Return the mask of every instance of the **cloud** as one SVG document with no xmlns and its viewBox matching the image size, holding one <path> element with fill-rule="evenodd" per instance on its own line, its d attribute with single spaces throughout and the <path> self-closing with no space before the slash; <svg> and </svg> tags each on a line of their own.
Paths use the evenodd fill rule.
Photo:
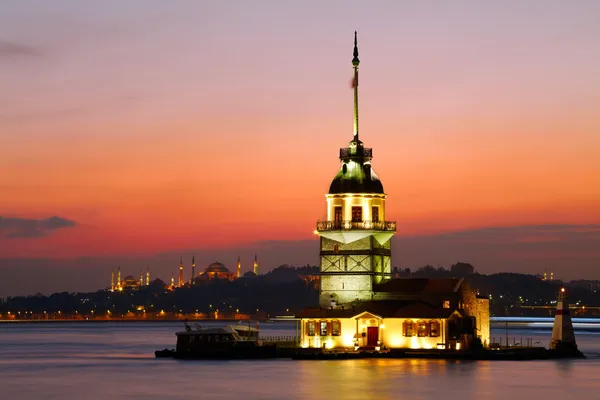
<svg viewBox="0 0 600 400">
<path fill-rule="evenodd" d="M 44 54 L 40 49 L 33 46 L 28 45 L 20 43 L 5 41 L 0 40 L 0 57 L 31 57 L 40 56 Z"/>
<path fill-rule="evenodd" d="M 0 239 L 33 238 L 43 237 L 54 233 L 56 230 L 76 226 L 76 222 L 63 218 L 55 216 L 45 219 L 8 218 L 0 217 Z"/>
</svg>

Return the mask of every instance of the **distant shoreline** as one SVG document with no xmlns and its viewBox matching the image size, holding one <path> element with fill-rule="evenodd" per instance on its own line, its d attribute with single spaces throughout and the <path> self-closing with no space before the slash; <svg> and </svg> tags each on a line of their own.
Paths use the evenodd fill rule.
<svg viewBox="0 0 600 400">
<path fill-rule="evenodd" d="M 170 319 L 46 319 L 8 320 L 4 319 L 0 320 L 0 324 L 21 324 L 44 323 L 107 323 L 114 322 L 118 323 L 131 322 L 149 322 L 153 323 L 160 322 L 185 322 L 187 319 L 168 318 Z M 228 322 L 226 323 L 235 322 L 265 322 L 269 320 L 229 319 L 198 319 L 188 318 L 187 322 Z"/>
</svg>

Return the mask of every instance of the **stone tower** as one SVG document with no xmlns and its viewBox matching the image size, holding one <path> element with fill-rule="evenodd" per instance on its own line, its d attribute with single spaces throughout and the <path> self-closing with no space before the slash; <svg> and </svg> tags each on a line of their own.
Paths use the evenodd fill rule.
<svg viewBox="0 0 600 400">
<path fill-rule="evenodd" d="M 326 220 L 317 222 L 317 232 L 320 238 L 320 306 L 328 308 L 333 305 L 342 305 L 358 300 L 371 300 L 373 293 L 373 285 L 392 278 L 391 265 L 391 239 L 396 230 L 396 222 L 386 221 L 385 194 L 381 182 L 371 167 L 372 149 L 363 147 L 363 142 L 359 140 L 358 121 L 358 67 L 360 62 L 358 56 L 357 37 L 355 31 L 353 59 L 352 61 L 354 73 L 353 83 L 354 99 L 354 136 L 348 147 L 340 149 L 341 169 L 335 177 L 326 196 Z"/>
</svg>

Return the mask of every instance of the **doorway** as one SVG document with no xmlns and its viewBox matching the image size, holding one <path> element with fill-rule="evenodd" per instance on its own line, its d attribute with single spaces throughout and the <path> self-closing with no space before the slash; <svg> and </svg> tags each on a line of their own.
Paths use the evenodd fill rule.
<svg viewBox="0 0 600 400">
<path fill-rule="evenodd" d="M 379 335 L 379 328 L 375 326 L 376 327 L 367 327 L 367 346 L 369 347 L 373 347 L 377 346 L 378 339 Z"/>
</svg>

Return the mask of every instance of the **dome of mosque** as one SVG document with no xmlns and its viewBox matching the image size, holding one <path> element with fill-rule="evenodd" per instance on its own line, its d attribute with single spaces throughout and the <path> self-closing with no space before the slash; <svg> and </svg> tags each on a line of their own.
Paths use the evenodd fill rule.
<svg viewBox="0 0 600 400">
<path fill-rule="evenodd" d="M 219 262 L 215 262 L 211 264 L 205 269 L 205 273 L 229 273 L 229 271 L 227 267 L 223 264 Z"/>
</svg>

